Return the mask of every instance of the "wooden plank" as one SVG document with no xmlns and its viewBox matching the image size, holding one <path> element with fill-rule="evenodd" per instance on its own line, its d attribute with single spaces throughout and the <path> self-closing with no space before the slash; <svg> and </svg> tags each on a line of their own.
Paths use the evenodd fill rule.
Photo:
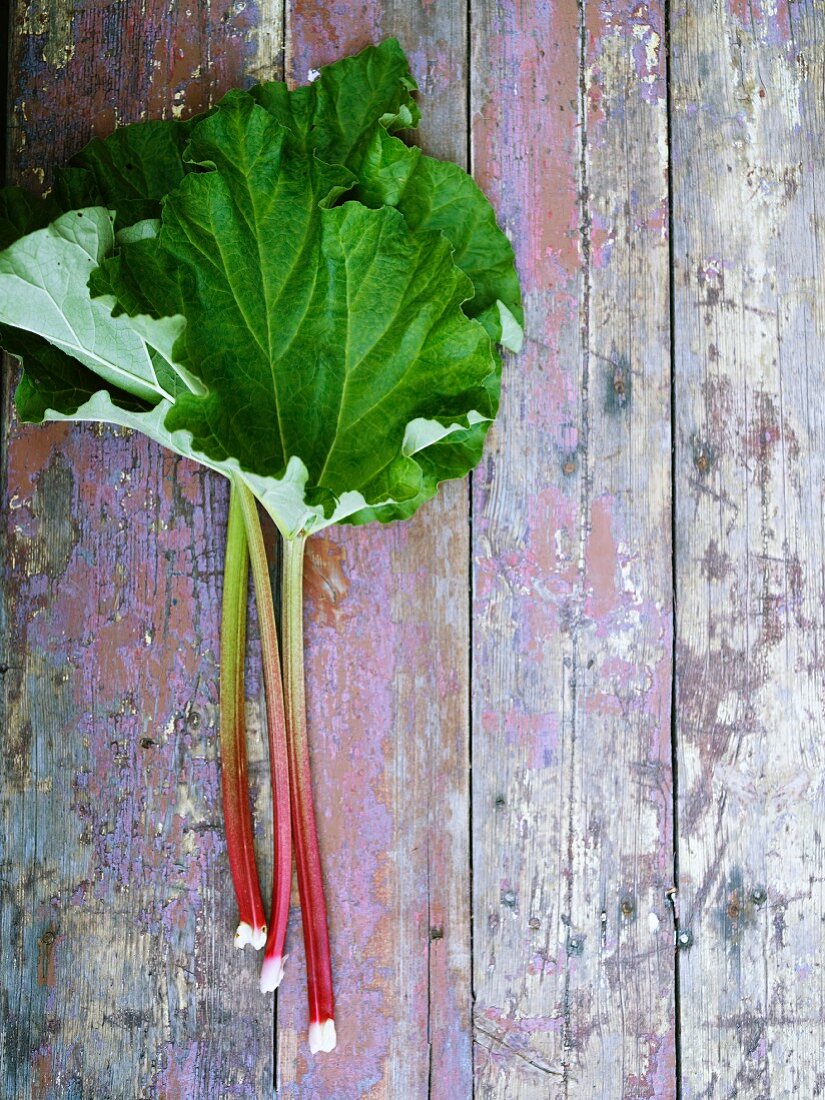
<svg viewBox="0 0 825 1100">
<path fill-rule="evenodd" d="M 468 748 L 468 543 L 466 486 L 453 484 L 405 525 L 337 530 L 314 537 L 308 545 L 307 674 L 316 799 L 327 884 L 338 1007 L 339 1047 L 334 1054 L 311 1059 L 306 1050 L 306 1012 L 297 921 L 292 920 L 289 980 L 278 999 L 279 1085 L 285 1097 L 442 1097 L 446 1100 L 471 1096 Z M 286 73 L 295 82 L 305 82 L 309 70 L 392 34 L 401 39 L 421 88 L 422 140 L 427 151 L 463 162 L 466 146 L 466 31 L 464 7 L 440 0 L 428 3 L 323 3 L 315 1 L 288 4 Z"/>
<path fill-rule="evenodd" d="M 526 295 L 526 351 L 506 369 L 503 413 L 474 488 L 475 599 L 473 657 L 474 968 L 477 1094 L 484 1098 L 668 1096 L 676 1092 L 672 926 L 666 894 L 672 875 L 670 707 L 671 663 L 669 369 L 666 100 L 662 4 L 486 3 L 474 18 L 473 91 L 474 173 L 498 207 L 514 242 Z"/>
<path fill-rule="evenodd" d="M 261 1097 L 273 1075 L 271 1018 L 257 992 L 257 959 L 233 949 L 234 903 L 224 847 L 216 748 L 217 650 L 226 490 L 222 481 L 125 433 L 66 427 L 22 428 L 8 412 L 4 507 L 3 752 L 0 756 L 0 941 L 3 945 L 0 1092 L 9 1097 Z M 167 3 L 74 6 L 52 2 L 13 5 L 12 177 L 35 187 L 49 183 L 49 169 L 95 134 L 143 116 L 199 109 L 256 64 L 256 31 L 249 12 L 204 3 L 194 12 Z M 258 16 L 277 38 L 279 8 Z M 261 776 L 260 724 L 255 727 L 255 771 Z M 265 812 L 269 789 L 264 783 L 259 800 Z"/>
<path fill-rule="evenodd" d="M 825 313 L 823 306 L 825 228 L 818 212 L 823 184 L 825 21 L 821 3 L 780 1 L 773 5 L 716 2 L 673 7 L 673 158 L 675 261 L 679 850 L 681 926 L 690 945 L 679 955 L 684 1097 L 816 1096 L 825 1082 L 825 1004 L 822 963 L 823 859 L 823 658 L 825 430 L 822 395 L 825 378 Z"/>
</svg>

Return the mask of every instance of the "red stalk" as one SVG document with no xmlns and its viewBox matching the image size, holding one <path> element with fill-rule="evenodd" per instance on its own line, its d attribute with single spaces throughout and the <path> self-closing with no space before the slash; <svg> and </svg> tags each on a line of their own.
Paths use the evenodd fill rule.
<svg viewBox="0 0 825 1100">
<path fill-rule="evenodd" d="M 220 677 L 220 716 L 221 778 L 228 856 L 239 912 L 239 921 L 234 943 L 241 948 L 250 942 L 256 950 L 264 945 L 267 933 L 266 922 L 254 854 L 252 819 L 249 798 L 244 709 L 244 668 L 248 574 L 247 546 L 239 498 L 233 486 L 230 495 L 222 608 Z"/>
<path fill-rule="evenodd" d="M 276 623 L 265 550 L 255 498 L 243 483 L 237 482 L 237 492 L 241 504 L 256 595 L 262 650 L 272 787 L 274 833 L 274 861 L 271 914 L 260 979 L 262 993 L 274 991 L 283 977 L 285 960 L 284 949 L 291 891 L 292 861 L 290 815 L 290 783 L 287 749 L 283 691 Z"/>
<path fill-rule="evenodd" d="M 292 823 L 295 838 L 297 873 L 300 898 L 306 959 L 309 1008 L 309 1045 L 312 1053 L 331 1051 L 335 1046 L 334 1001 L 326 908 L 313 802 L 306 722 L 303 647 L 303 569 L 305 536 L 284 540 L 284 561 L 282 595 L 284 670 Z"/>
</svg>

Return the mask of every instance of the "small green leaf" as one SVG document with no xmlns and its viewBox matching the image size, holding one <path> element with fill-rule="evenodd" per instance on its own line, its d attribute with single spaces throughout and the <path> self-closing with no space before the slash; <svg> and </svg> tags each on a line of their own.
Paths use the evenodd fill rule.
<svg viewBox="0 0 825 1100">
<path fill-rule="evenodd" d="M 192 387 L 187 372 L 172 365 L 172 350 L 185 323 L 182 317 L 113 317 L 114 298 L 92 297 L 87 284 L 97 265 L 115 247 L 111 213 L 101 207 L 62 214 L 51 225 L 24 236 L 0 254 L 0 336 L 5 349 L 22 360 L 29 376 L 19 389 L 20 413 L 24 419 L 42 420 L 46 401 L 53 401 L 56 410 L 68 415 L 94 391 L 92 377 L 98 376 L 97 389 L 107 389 L 116 404 L 129 408 L 155 405 L 162 397 L 172 399 L 180 389 Z"/>
<path fill-rule="evenodd" d="M 58 169 L 56 176 L 56 195 L 63 210 L 95 205 L 117 209 L 117 228 L 122 229 L 138 221 L 159 217 L 162 198 L 182 181 L 187 169 L 183 161 L 183 153 L 196 119 L 183 120 L 169 119 L 132 124 L 119 128 L 106 138 L 94 140 L 72 158 L 68 168 Z"/>
<path fill-rule="evenodd" d="M 320 69 L 318 77 L 312 83 L 290 90 L 281 82 L 266 83 L 250 88 L 250 95 L 285 127 L 289 128 L 303 151 L 315 151 L 320 158 L 329 163 L 340 163 L 352 169 L 360 162 L 377 124 L 390 131 L 418 125 L 420 115 L 412 93 L 417 89 L 407 60 L 397 40 L 390 38 L 376 46 L 368 47 L 355 56 L 346 58 Z"/>
<path fill-rule="evenodd" d="M 517 340 L 516 329 L 520 330 L 523 318 L 519 285 L 515 270 L 512 246 L 497 224 L 492 207 L 473 179 L 457 165 L 423 155 L 418 148 L 410 147 L 378 125 L 374 130 L 362 161 L 354 169 L 360 180 L 353 195 L 366 205 L 377 207 L 385 204 L 397 207 L 414 230 L 441 230 L 455 248 L 454 261 L 471 279 L 476 293 L 464 308 L 468 315 L 480 319 L 494 340 L 510 348 Z M 504 325 L 499 303 L 507 312 L 507 341 L 503 340 Z"/>
<path fill-rule="evenodd" d="M 91 400 L 105 385 L 99 376 L 86 368 L 75 359 L 37 335 L 15 328 L 3 328 L 0 332 L 0 343 L 6 351 L 20 359 L 25 369 L 15 392 L 15 403 L 18 414 L 23 421 L 38 423 L 51 418 L 50 412 L 60 413 L 63 418 L 73 419 L 79 408 Z M 105 386 L 114 406 L 134 412 L 147 411 L 153 406 L 129 393 L 112 386 Z"/>
<path fill-rule="evenodd" d="M 38 334 L 111 384 L 147 401 L 156 400 L 166 392 L 158 375 L 158 362 L 142 336 L 136 335 L 136 324 L 111 317 L 111 301 L 91 298 L 86 285 L 91 271 L 114 248 L 113 215 L 101 207 L 64 214 L 47 227 L 28 234 L 0 253 L 0 323 Z M 153 343 L 169 350 L 181 326 L 171 318 L 160 324 L 152 322 L 157 335 Z"/>
<path fill-rule="evenodd" d="M 23 236 L 35 230 L 45 227 L 61 213 L 56 202 L 51 198 L 41 198 L 22 188 L 16 187 L 0 188 L 0 249 L 4 249 Z"/>
</svg>

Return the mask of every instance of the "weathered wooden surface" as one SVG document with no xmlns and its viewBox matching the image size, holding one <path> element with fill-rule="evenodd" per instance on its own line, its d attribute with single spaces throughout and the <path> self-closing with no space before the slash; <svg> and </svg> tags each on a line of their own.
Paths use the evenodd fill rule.
<svg viewBox="0 0 825 1100">
<path fill-rule="evenodd" d="M 762 11 L 745 4 L 678 5 L 673 12 L 673 141 L 678 633 L 677 672 L 680 906 L 681 928 L 692 944 L 679 953 L 684 1097 L 815 1097 L 825 1086 L 822 976 L 825 863 L 822 847 L 825 688 L 823 684 L 823 493 L 825 489 L 825 333 L 822 200 L 825 105 L 823 98 L 823 5 L 793 2 Z"/>
<path fill-rule="evenodd" d="M 480 182 L 498 205 L 516 246 L 526 296 L 528 341 L 508 373 L 503 411 L 475 484 L 474 525 L 475 598 L 473 787 L 477 1076 L 479 1096 L 667 1096 L 674 1085 L 673 931 L 665 893 L 671 882 L 670 706 L 671 662 L 669 387 L 666 113 L 663 5 L 615 4 L 605 8 L 563 3 L 486 6 L 473 53 L 474 166 Z"/>
<path fill-rule="evenodd" d="M 507 362 L 503 411 L 472 489 L 454 484 L 406 526 L 331 532 L 310 542 L 306 578 L 309 712 L 339 1007 L 339 1051 L 311 1060 L 306 1047 L 302 946 L 295 912 L 287 980 L 273 1012 L 256 991 L 256 960 L 231 948 L 234 913 L 222 832 L 215 727 L 217 637 L 226 493 L 220 481 L 129 436 L 78 429 L 20 429 L 6 406 L 2 752 L 0 756 L 0 1093 L 17 1099 L 262 1097 L 329 1098 L 813 1097 L 825 1086 L 822 979 L 822 674 L 825 449 L 820 240 L 825 10 L 819 2 L 712 0 L 666 5 L 563 0 L 292 1 L 257 5 L 15 3 L 9 148 L 14 179 L 47 186 L 41 170 L 120 121 L 199 109 L 230 85 L 281 75 L 300 83 L 317 66 L 394 33 L 408 51 L 422 90 L 426 149 L 470 165 L 515 242 L 526 298 L 528 338 L 523 355 Z M 253 654 L 249 709 L 256 799 L 265 851 L 268 794 Z M 677 589 L 676 710 L 672 709 L 673 577 Z M 674 795 L 678 805 L 678 895 L 674 885 Z M 671 782 L 672 717 L 679 771 Z M 685 944 L 674 950 L 674 909 Z"/>
</svg>

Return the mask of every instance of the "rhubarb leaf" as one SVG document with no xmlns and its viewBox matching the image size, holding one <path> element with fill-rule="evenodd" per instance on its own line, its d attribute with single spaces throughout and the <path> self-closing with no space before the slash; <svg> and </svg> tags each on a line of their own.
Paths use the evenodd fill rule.
<svg viewBox="0 0 825 1100">
<path fill-rule="evenodd" d="M 391 131 L 418 122 L 413 80 L 398 42 L 391 40 L 322 70 L 316 83 L 292 91 L 274 83 L 229 95 L 210 115 L 183 124 L 175 120 L 125 127 L 82 151 L 57 180 L 61 204 L 84 201 L 116 207 L 119 231 L 116 245 L 109 220 L 94 247 L 81 247 L 63 219 L 38 235 L 58 204 L 6 191 L 6 242 L 31 229 L 30 239 L 0 256 L 13 267 L 5 273 L 30 282 L 28 313 L 0 276 L 0 319 L 28 330 L 0 328 L 0 340 L 26 367 L 15 399 L 23 419 L 100 419 L 142 430 L 163 444 L 244 479 L 288 534 L 333 523 L 406 518 L 447 478 L 461 476 L 476 463 L 498 400 L 499 362 L 477 328 L 456 328 L 459 308 L 482 323 L 492 339 L 514 349 L 520 340 L 521 308 L 511 249 L 486 200 L 466 172 L 405 146 Z M 55 288 L 37 269 L 58 255 L 68 296 L 53 302 L 73 336 L 51 309 L 39 309 Z M 360 200 L 333 209 L 344 193 Z M 472 288 L 457 274 L 456 264 L 472 279 Z M 92 298 L 82 278 L 91 273 Z M 156 219 L 164 199 L 163 227 Z"/>
<path fill-rule="evenodd" d="M 245 93 L 233 93 L 193 131 L 186 157 L 208 170 L 191 174 L 166 198 L 159 235 L 126 245 L 93 276 L 92 291 L 113 294 L 130 312 L 173 317 L 179 310 L 188 321 L 173 355 L 204 386 L 205 394 L 180 393 L 165 421 L 168 430 L 191 432 L 194 449 L 218 464 L 237 462 L 264 503 L 260 481 L 290 482 L 301 495 L 288 515 L 272 513 L 284 533 L 293 535 L 296 514 L 306 532 L 371 507 L 394 519 L 393 505 L 420 499 L 432 469 L 418 457 L 446 437 L 487 423 L 495 413 L 498 380 L 489 340 L 482 327 L 462 314 L 461 304 L 473 294 L 470 282 L 453 263 L 451 246 L 441 233 L 411 232 L 402 215 L 390 208 L 371 210 L 357 203 L 329 206 L 352 181 L 347 169 L 327 166 L 293 148 L 291 134 Z"/>
</svg>

